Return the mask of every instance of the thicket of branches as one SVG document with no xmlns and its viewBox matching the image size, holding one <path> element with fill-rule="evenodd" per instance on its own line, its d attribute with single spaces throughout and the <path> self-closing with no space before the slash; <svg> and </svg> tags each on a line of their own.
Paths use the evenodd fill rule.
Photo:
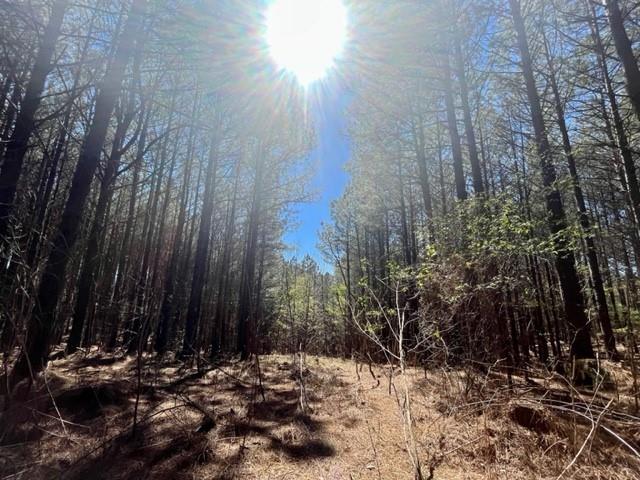
<svg viewBox="0 0 640 480">
<path fill-rule="evenodd" d="M 313 138 L 297 88 L 282 79 L 271 64 L 259 33 L 244 35 L 242 31 L 256 30 L 257 3 L 112 1 L 1 2 L 0 114 L 2 135 L 0 176 L 1 340 L 10 385 L 43 369 L 52 350 L 61 344 L 67 353 L 96 344 L 107 350 L 175 352 L 185 358 L 204 351 L 214 357 L 223 352 L 238 352 L 245 358 L 256 346 L 255 331 L 265 316 L 267 283 L 279 276 L 282 229 L 286 229 L 288 205 L 305 197 L 306 164 L 303 160 Z"/>
<path fill-rule="evenodd" d="M 53 348 L 70 353 L 93 344 L 110 351 L 174 353 L 183 358 L 232 352 L 244 358 L 254 352 L 297 349 L 334 354 L 372 354 L 366 337 L 378 339 L 383 351 L 406 350 L 417 359 L 499 361 L 515 366 L 536 358 L 548 364 L 568 358 L 593 358 L 599 351 L 614 359 L 636 349 L 632 326 L 638 322 L 638 275 L 640 263 L 640 191 L 636 169 L 640 115 L 640 72 L 634 50 L 639 33 L 635 2 L 517 0 L 349 2 L 351 34 L 340 79 L 354 92 L 348 114 L 353 153 L 350 185 L 333 207 L 333 221 L 321 233 L 321 246 L 336 275 L 325 275 L 312 260 L 283 260 L 281 237 L 288 224 L 289 205 L 305 199 L 306 155 L 314 139 L 303 91 L 271 65 L 257 17 L 262 1 L 44 1 L 0 3 L 0 235 L 1 341 L 8 387 L 45 367 Z M 386 318 L 402 318 L 402 344 Z"/>
<path fill-rule="evenodd" d="M 637 278 L 640 256 L 637 171 L 640 79 L 635 47 L 638 36 L 637 3 L 627 1 L 481 1 L 397 2 L 376 12 L 386 24 L 360 16 L 371 34 L 356 47 L 376 53 L 375 59 L 361 75 L 349 113 L 353 158 L 348 167 L 352 177 L 345 193 L 333 206 L 333 222 L 321 235 L 326 256 L 336 261 L 338 281 L 346 288 L 343 316 L 354 318 L 361 327 L 393 346 L 393 332 L 385 320 L 386 310 L 400 308 L 413 319 L 406 322 L 407 340 L 424 359 L 470 360 L 516 366 L 537 358 L 548 365 L 569 358 L 593 358 L 597 352 L 617 360 L 621 351 L 636 351 L 633 329 L 638 320 Z M 400 290 L 399 306 L 394 294 Z"/>
</svg>

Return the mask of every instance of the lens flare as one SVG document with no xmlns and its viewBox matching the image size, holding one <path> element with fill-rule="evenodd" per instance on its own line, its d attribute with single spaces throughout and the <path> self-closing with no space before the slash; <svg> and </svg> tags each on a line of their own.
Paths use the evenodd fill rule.
<svg viewBox="0 0 640 480">
<path fill-rule="evenodd" d="M 268 8 L 266 16 L 266 38 L 272 58 L 280 68 L 294 74 L 302 85 L 306 86 L 322 78 L 332 69 L 343 50 L 347 35 L 347 11 L 341 0 L 275 0 Z"/>
</svg>

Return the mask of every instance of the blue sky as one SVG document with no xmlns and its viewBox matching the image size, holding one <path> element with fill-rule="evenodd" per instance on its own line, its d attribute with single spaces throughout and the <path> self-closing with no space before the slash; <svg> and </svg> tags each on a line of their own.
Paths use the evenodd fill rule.
<svg viewBox="0 0 640 480">
<path fill-rule="evenodd" d="M 333 266 L 324 262 L 317 247 L 318 235 L 322 223 L 331 222 L 330 207 L 332 201 L 340 196 L 348 180 L 348 176 L 343 167 L 350 155 L 350 145 L 346 132 L 344 111 L 349 101 L 349 95 L 345 89 L 339 86 L 329 87 L 315 87 L 310 93 L 314 100 L 309 102 L 310 113 L 315 124 L 317 137 L 316 146 L 310 154 L 310 159 L 316 171 L 309 188 L 317 194 L 312 202 L 295 205 L 296 221 L 293 227 L 285 233 L 283 239 L 288 246 L 287 257 L 295 256 L 300 259 L 308 254 L 315 259 L 323 271 L 333 272 Z"/>
</svg>

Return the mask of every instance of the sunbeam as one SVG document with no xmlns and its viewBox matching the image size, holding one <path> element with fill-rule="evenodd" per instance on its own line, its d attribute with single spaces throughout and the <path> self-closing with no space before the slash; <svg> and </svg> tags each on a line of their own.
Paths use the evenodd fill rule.
<svg viewBox="0 0 640 480">
<path fill-rule="evenodd" d="M 278 67 L 293 74 L 302 85 L 306 86 L 322 78 L 332 69 L 343 50 L 347 35 L 347 11 L 341 0 L 276 0 L 269 6 L 266 16 L 266 38 L 271 55 Z"/>
</svg>

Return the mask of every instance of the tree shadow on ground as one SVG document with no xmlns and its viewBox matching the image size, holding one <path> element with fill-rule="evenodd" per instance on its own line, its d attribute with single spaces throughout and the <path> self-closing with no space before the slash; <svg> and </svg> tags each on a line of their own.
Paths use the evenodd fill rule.
<svg viewBox="0 0 640 480">
<path fill-rule="evenodd" d="M 192 478 L 194 469 L 200 464 L 211 464 L 216 479 L 239 478 L 250 445 L 263 445 L 261 449 L 279 453 L 291 461 L 326 458 L 336 454 L 334 447 L 321 437 L 326 427 L 308 411 L 302 412 L 297 386 L 286 372 L 267 367 L 268 375 L 263 375 L 264 399 L 257 385 L 251 386 L 234 380 L 227 384 L 206 381 L 201 373 L 187 373 L 176 382 L 155 386 L 142 383 L 140 404 L 145 407 L 141 419 L 164 402 L 185 400 L 171 414 L 154 417 L 152 421 L 142 420 L 136 436 L 132 437 L 130 428 L 135 397 L 135 379 L 121 378 L 116 381 L 104 381 L 110 367 L 118 362 L 106 358 L 97 360 L 83 359 L 78 362 L 84 365 L 104 365 L 97 383 L 68 385 L 53 394 L 51 403 L 43 410 L 53 420 L 57 415 L 55 407 L 61 412 L 61 416 L 79 424 L 67 426 L 74 432 L 75 439 L 86 438 L 87 443 L 73 462 L 52 459 L 40 463 L 35 478 L 146 480 L 160 480 Z M 100 431 L 113 430 L 115 418 L 122 434 L 100 440 L 95 434 Z M 217 418 L 210 429 L 199 429 L 198 418 L 207 417 L 207 411 Z M 218 446 L 220 439 L 231 439 L 238 449 L 232 448 L 233 454 L 227 455 Z M 98 377 L 85 380 L 96 381 Z"/>
<path fill-rule="evenodd" d="M 123 435 L 110 442 L 100 454 L 80 463 L 60 476 L 63 480 L 83 480 L 88 478 L 98 480 L 163 480 L 192 478 L 191 471 L 194 465 L 214 461 L 215 457 L 207 435 L 194 433 L 174 424 L 168 424 L 159 431 L 154 431 L 147 426 L 143 426 L 134 437 Z"/>
<path fill-rule="evenodd" d="M 260 398 L 250 405 L 247 417 L 230 422 L 229 426 L 235 436 L 240 437 L 254 436 L 267 441 L 269 450 L 281 452 L 291 460 L 303 460 L 335 456 L 335 449 L 331 444 L 321 438 L 317 438 L 324 430 L 324 423 L 312 416 L 311 411 L 303 412 L 300 403 L 299 392 L 293 389 L 271 388 L 266 388 L 264 400 Z M 286 372 L 278 371 L 271 371 L 268 377 L 270 383 L 277 385 L 290 384 Z M 285 435 L 277 435 L 287 431 L 287 426 L 304 432 L 301 438 L 289 438 Z"/>
</svg>

